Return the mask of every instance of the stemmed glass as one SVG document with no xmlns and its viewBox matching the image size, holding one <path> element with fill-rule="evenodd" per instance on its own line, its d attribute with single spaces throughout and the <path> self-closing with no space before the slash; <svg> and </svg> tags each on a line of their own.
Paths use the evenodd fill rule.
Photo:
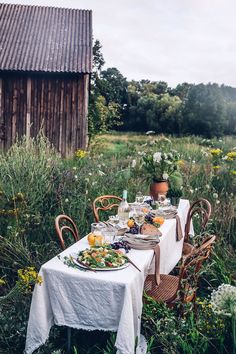
<svg viewBox="0 0 236 354">
<path fill-rule="evenodd" d="M 137 224 L 139 228 L 139 235 L 141 232 L 141 227 L 145 220 L 145 213 L 141 211 L 143 210 L 136 210 L 136 211 L 133 215 L 133 217 L 135 221 L 136 225 Z"/>
<path fill-rule="evenodd" d="M 143 192 L 138 191 L 140 192 L 137 192 L 135 202 L 139 204 L 142 204 L 144 201 L 144 197 L 142 193 Z"/>
</svg>

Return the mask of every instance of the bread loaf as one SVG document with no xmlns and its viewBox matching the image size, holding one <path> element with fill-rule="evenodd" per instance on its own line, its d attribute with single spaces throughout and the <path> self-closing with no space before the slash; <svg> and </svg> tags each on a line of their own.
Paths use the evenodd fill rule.
<svg viewBox="0 0 236 354">
<path fill-rule="evenodd" d="M 159 236 L 161 234 L 158 228 L 151 224 L 145 223 L 144 223 L 141 228 L 141 234 L 146 235 Z"/>
</svg>

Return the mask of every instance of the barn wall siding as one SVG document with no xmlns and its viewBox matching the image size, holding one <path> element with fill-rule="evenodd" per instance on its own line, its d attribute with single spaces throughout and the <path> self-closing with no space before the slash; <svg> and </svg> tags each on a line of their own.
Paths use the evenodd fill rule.
<svg viewBox="0 0 236 354">
<path fill-rule="evenodd" d="M 87 122 L 89 74 L 71 76 L 43 75 L 21 75 L 0 75 L 0 148 L 8 149 L 16 140 L 17 136 L 27 135 L 33 137 L 37 135 L 41 129 L 53 144 L 63 157 L 72 155 L 77 148 L 86 148 L 88 131 Z"/>
</svg>

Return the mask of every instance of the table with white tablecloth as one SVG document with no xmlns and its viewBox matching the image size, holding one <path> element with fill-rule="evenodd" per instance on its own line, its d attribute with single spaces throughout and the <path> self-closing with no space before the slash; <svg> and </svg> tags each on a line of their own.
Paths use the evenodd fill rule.
<svg viewBox="0 0 236 354">
<path fill-rule="evenodd" d="M 136 250 L 132 249 L 129 253 L 129 258 L 140 268 L 140 272 L 130 264 L 127 268 L 121 270 L 92 272 L 70 267 L 63 263 L 64 256 L 68 256 L 88 247 L 87 238 L 83 238 L 61 253 L 60 257 L 56 256 L 41 267 L 40 274 L 43 280 L 41 285 L 36 285 L 33 294 L 28 325 L 26 343 L 26 354 L 30 354 L 47 340 L 52 325 L 66 326 L 79 329 L 113 331 L 117 332 L 115 345 L 119 354 L 134 354 L 136 338 L 140 336 L 143 286 L 146 275 L 152 270 L 154 250 Z M 169 219 L 164 222 L 160 229 L 162 233 L 160 240 L 160 273 L 167 274 L 172 270 L 181 258 L 183 243 L 183 237 L 179 242 L 176 238 L 176 219 Z M 189 204 L 189 200 L 180 200 L 178 211 L 182 228 L 184 230 Z M 137 349 L 136 353 L 141 353 L 141 349 Z"/>
</svg>

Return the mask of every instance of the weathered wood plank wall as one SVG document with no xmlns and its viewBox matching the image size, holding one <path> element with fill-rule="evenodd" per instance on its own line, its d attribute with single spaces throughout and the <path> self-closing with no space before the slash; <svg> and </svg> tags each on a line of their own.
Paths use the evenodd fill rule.
<svg viewBox="0 0 236 354">
<path fill-rule="evenodd" d="M 77 148 L 84 148 L 87 146 L 88 127 L 87 123 L 88 97 L 89 75 L 35 75 L 30 76 L 22 75 L 12 75 L 0 74 L 0 148 L 8 149 L 16 140 L 17 136 L 21 137 L 23 135 L 35 137 L 41 128 L 62 156 L 71 156 Z"/>
</svg>

